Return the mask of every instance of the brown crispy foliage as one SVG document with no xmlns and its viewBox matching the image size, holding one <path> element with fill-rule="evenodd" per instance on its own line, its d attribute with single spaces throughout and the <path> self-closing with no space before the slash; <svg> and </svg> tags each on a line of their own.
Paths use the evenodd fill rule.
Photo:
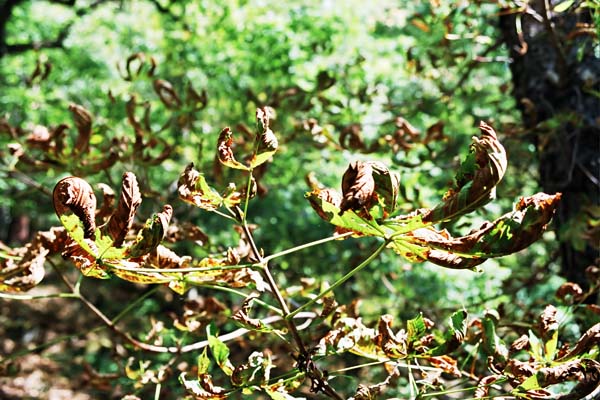
<svg viewBox="0 0 600 400">
<path fill-rule="evenodd" d="M 126 172 L 123 176 L 121 191 L 118 204 L 107 225 L 107 233 L 113 238 L 115 247 L 120 246 L 132 225 L 135 214 L 142 200 L 137 180 L 134 174 L 130 172 Z"/>
<path fill-rule="evenodd" d="M 76 177 L 67 177 L 59 181 L 55 187 L 53 193 L 53 202 L 56 213 L 59 217 L 69 211 L 76 215 L 82 222 L 84 226 L 84 234 L 86 238 L 94 238 L 96 226 L 95 221 L 96 199 L 92 187 L 83 179 Z"/>
</svg>

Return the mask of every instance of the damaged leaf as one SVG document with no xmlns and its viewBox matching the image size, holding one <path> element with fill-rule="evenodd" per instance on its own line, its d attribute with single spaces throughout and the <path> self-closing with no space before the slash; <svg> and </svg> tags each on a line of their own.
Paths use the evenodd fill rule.
<svg viewBox="0 0 600 400">
<path fill-rule="evenodd" d="M 120 247 L 132 225 L 135 214 L 142 200 L 136 176 L 131 172 L 125 172 L 123 175 L 121 191 L 116 210 L 112 215 L 106 227 L 108 233 L 113 239 L 115 247 Z"/>
<path fill-rule="evenodd" d="M 231 168 L 244 170 L 247 171 L 251 170 L 248 167 L 236 160 L 232 150 L 233 142 L 233 135 L 230 129 L 226 126 L 219 135 L 217 145 L 217 155 L 219 160 L 222 164 Z"/>
<path fill-rule="evenodd" d="M 277 138 L 270 127 L 270 120 L 274 115 L 274 110 L 269 107 L 264 107 L 262 108 L 258 108 L 256 112 L 256 117 L 258 130 L 257 137 L 258 146 L 250 161 L 250 168 L 253 169 L 269 160 L 274 155 L 278 148 L 278 142 Z"/>
<path fill-rule="evenodd" d="M 456 177 L 456 185 L 444 195 L 443 202 L 432 209 L 426 210 L 423 215 L 423 221 L 427 223 L 435 223 L 450 220 L 470 212 L 482 206 L 495 197 L 495 187 L 503 177 L 507 166 L 506 152 L 498 140 L 495 132 L 492 127 L 483 122 L 480 123 L 481 137 L 473 137 L 469 155 L 461 165 Z"/>
<path fill-rule="evenodd" d="M 83 179 L 76 177 L 67 177 L 59 181 L 56 185 L 53 191 L 53 203 L 56 214 L 60 218 L 70 211 L 80 219 L 83 225 L 84 238 L 94 238 L 96 226 L 95 222 L 96 200 L 92 187 Z"/>
<path fill-rule="evenodd" d="M 363 208 L 369 209 L 373 204 L 375 189 L 375 182 L 373 176 L 372 164 L 359 161 L 353 161 L 348 167 L 342 178 L 342 200 L 340 206 L 340 216 L 347 210 L 352 210 L 357 211 Z"/>
<path fill-rule="evenodd" d="M 470 268 L 482 263 L 488 258 L 499 257 L 519 251 L 527 247 L 540 238 L 551 218 L 560 199 L 560 194 L 550 195 L 539 193 L 533 196 L 522 198 L 516 205 L 514 211 L 506 214 L 493 222 L 487 222 L 466 236 L 454 238 L 446 231 L 438 231 L 430 227 L 417 229 L 396 239 L 392 246 L 397 253 L 411 260 L 426 260 L 442 266 L 459 269 Z"/>
<path fill-rule="evenodd" d="M 128 247 L 125 252 L 125 256 L 130 257 L 138 257 L 155 250 L 162 240 L 167 230 L 172 214 L 173 210 L 170 205 L 165 205 L 162 212 L 155 214 L 148 220 L 143 228 L 139 232 L 133 244 Z"/>
<path fill-rule="evenodd" d="M 194 169 L 193 163 L 190 163 L 180 177 L 178 183 L 178 192 L 181 199 L 198 207 L 209 211 L 213 211 L 219 208 L 223 202 L 223 198 L 213 189 L 209 186 L 203 174 Z"/>
</svg>

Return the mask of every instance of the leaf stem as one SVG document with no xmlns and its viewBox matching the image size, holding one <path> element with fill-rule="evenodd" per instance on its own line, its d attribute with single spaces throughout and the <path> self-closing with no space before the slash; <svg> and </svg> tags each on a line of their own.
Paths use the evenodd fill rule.
<svg viewBox="0 0 600 400">
<path fill-rule="evenodd" d="M 263 258 L 263 262 L 268 262 L 273 259 L 289 254 L 299 251 L 331 241 L 346 238 L 355 233 L 353 232 L 348 232 L 336 236 L 332 236 L 307 243 L 291 248 L 285 250 L 277 253 L 272 254 Z"/>
<path fill-rule="evenodd" d="M 317 296 L 287 315 L 287 318 L 293 318 L 296 314 L 309 307 L 313 305 L 324 297 L 331 292 L 340 286 L 357 273 L 378 257 L 378 256 L 386 247 L 390 241 L 389 239 L 383 242 L 369 257 L 362 262 L 356 267 L 350 271 L 331 286 L 323 291 Z"/>
</svg>

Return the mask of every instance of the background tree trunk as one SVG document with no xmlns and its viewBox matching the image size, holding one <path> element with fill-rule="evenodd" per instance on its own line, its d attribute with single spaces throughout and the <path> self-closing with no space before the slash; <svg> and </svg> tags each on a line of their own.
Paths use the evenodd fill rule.
<svg viewBox="0 0 600 400">
<path fill-rule="evenodd" d="M 578 8 L 578 2 L 562 13 L 553 12 L 550 0 L 529 1 L 529 7 L 522 12 L 516 13 L 505 10 L 500 22 L 504 40 L 512 58 L 511 68 L 514 86 L 514 94 L 521 109 L 525 127 L 531 131 L 538 152 L 540 181 L 543 190 L 549 193 L 562 192 L 563 196 L 555 218 L 555 224 L 558 234 L 563 275 L 569 280 L 588 287 L 584 271 L 587 267 L 596 263 L 599 255 L 597 227 L 595 233 L 589 223 L 599 203 L 600 133 L 600 101 L 599 97 L 600 67 L 598 32 L 593 23 L 590 8 Z"/>
</svg>

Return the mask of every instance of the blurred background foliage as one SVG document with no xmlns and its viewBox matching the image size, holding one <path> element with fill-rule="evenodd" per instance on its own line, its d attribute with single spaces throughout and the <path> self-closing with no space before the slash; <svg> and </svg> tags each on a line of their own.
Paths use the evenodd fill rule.
<svg viewBox="0 0 600 400">
<path fill-rule="evenodd" d="M 140 214 L 144 219 L 166 202 L 174 206 L 174 219 L 196 223 L 210 238 L 206 244 L 183 243 L 181 250 L 198 257 L 235 246 L 240 236 L 223 220 L 182 203 L 176 193 L 178 176 L 191 161 L 214 186 L 224 188 L 236 176 L 219 168 L 214 151 L 219 130 L 229 125 L 238 139 L 238 153 L 243 154 L 245 132 L 253 131 L 255 107 L 269 105 L 277 111 L 273 127 L 282 145 L 259 181 L 260 196 L 250 203 L 249 220 L 256 225 L 256 243 L 269 254 L 330 235 L 332 227 L 319 219 L 304 198 L 310 175 L 326 186 L 339 188 L 342 173 L 351 160 L 379 159 L 401 174 L 402 207 L 406 212 L 434 204 L 447 189 L 481 119 L 493 125 L 508 153 L 509 169 L 498 189 L 498 200 L 445 229 L 464 234 L 472 227 L 509 211 L 518 197 L 539 192 L 537 152 L 521 122 L 521 115 L 512 92 L 509 50 L 503 42 L 498 23 L 500 9 L 514 5 L 504 1 L 331 1 L 156 0 L 106 1 L 1 1 L 1 7 L 12 12 L 0 31 L 0 110 L 4 125 L 23 130 L 15 137 L 1 131 L 0 240 L 14 247 L 27 241 L 34 232 L 58 225 L 48 193 L 62 176 L 79 175 L 94 183 L 105 182 L 117 191 L 124 170 L 136 173 L 145 199 Z M 387 252 L 335 294 L 341 305 L 360 299 L 361 316 L 371 323 L 385 312 L 404 320 L 421 313 L 438 322 L 462 307 L 477 316 L 487 308 L 501 308 L 504 316 L 523 322 L 538 314 L 561 284 L 555 234 L 550 229 L 540 242 L 514 256 L 487 261 L 479 272 L 445 270 L 428 264 L 412 265 Z M 42 165 L 27 165 L 13 155 L 8 147 L 18 142 L 33 159 L 42 160 L 48 154 L 28 144 L 28 135 L 41 125 L 52 129 L 66 123 L 72 144 L 76 136 L 70 103 L 80 104 L 94 116 L 89 159 L 102 159 L 110 149 L 118 153 L 118 160 L 108 168 L 93 169 L 76 159 L 47 159 Z M 301 278 L 314 278 L 318 285 L 335 281 L 372 251 L 373 242 L 348 240 L 324 245 L 277 259 L 274 271 L 282 288 L 298 287 Z M 173 330 L 169 310 L 180 310 L 182 300 L 161 291 L 161 296 L 149 297 L 132 317 L 133 331 L 146 332 L 157 319 Z M 145 289 L 126 283 L 84 283 L 107 313 L 118 313 L 120 304 Z M 104 373 L 117 373 L 106 338 L 88 338 L 88 348 L 76 350 L 93 368 Z M 143 151 L 133 151 L 136 136 L 126 105 L 136 102 L 135 116 L 146 121 Z M 215 295 L 202 288 L 201 295 Z M 157 91 L 156 79 L 164 83 Z"/>
</svg>

